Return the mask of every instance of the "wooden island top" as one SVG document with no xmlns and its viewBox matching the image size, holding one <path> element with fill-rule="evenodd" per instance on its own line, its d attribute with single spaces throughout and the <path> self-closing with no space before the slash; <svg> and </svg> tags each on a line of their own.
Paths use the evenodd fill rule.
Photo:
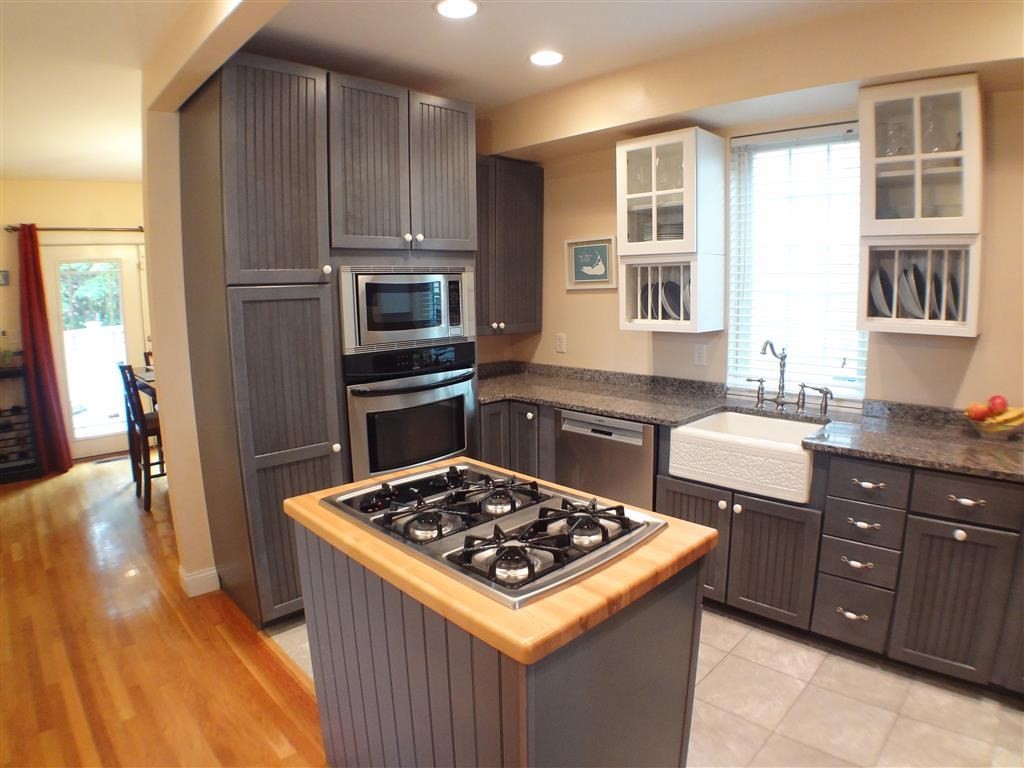
<svg viewBox="0 0 1024 768">
<path fill-rule="evenodd" d="M 444 469 L 454 463 L 471 466 L 485 472 L 507 476 L 508 470 L 461 456 L 455 461 L 443 461 L 284 500 L 284 511 L 298 523 L 405 594 L 418 601 L 477 638 L 523 665 L 533 664 L 610 617 L 707 554 L 717 544 L 717 530 L 646 511 L 665 521 L 668 525 L 648 539 L 576 581 L 514 611 L 413 556 L 400 542 L 355 523 L 319 504 L 320 499 L 385 482 L 397 482 L 407 476 L 435 469 Z M 574 495 L 588 495 L 579 491 L 538 479 L 543 485 Z M 522 473 L 513 473 L 524 480 L 537 479 Z M 616 503 L 599 496 L 601 502 Z"/>
</svg>

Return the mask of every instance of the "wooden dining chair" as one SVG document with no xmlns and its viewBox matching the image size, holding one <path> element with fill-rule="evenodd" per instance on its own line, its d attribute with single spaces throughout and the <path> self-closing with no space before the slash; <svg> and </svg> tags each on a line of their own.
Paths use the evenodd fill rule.
<svg viewBox="0 0 1024 768">
<path fill-rule="evenodd" d="M 130 364 L 118 364 L 124 386 L 128 411 L 129 439 L 129 451 L 137 497 L 142 496 L 145 511 L 151 510 L 151 482 L 153 478 L 166 476 L 160 429 L 159 414 L 155 411 L 144 412 L 133 368 Z M 152 458 L 154 448 L 156 452 L 156 459 Z"/>
</svg>

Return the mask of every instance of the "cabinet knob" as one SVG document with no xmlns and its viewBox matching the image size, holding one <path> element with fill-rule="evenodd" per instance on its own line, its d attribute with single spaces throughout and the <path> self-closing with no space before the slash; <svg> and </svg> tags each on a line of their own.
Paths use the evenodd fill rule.
<svg viewBox="0 0 1024 768">
<path fill-rule="evenodd" d="M 741 504 L 737 503 L 733 505 L 732 509 L 735 514 L 739 514 L 743 512 L 743 508 Z"/>
<path fill-rule="evenodd" d="M 727 501 L 723 499 L 717 502 L 717 506 L 719 510 L 726 510 L 728 506 L 728 505 Z"/>
<path fill-rule="evenodd" d="M 413 239 L 413 237 L 411 233 L 406 233 L 403 235 L 403 239 L 407 242 L 411 242 Z"/>
<path fill-rule="evenodd" d="M 341 447 L 340 443 L 335 443 L 331 445 L 332 452 L 336 453 L 340 453 L 341 451 Z"/>
<path fill-rule="evenodd" d="M 328 275 L 332 273 L 333 269 L 331 265 L 330 264 L 327 264 L 323 265 L 322 270 L 323 274 Z"/>
<path fill-rule="evenodd" d="M 491 328 L 495 330 L 499 329 L 498 328 L 498 323 L 496 322 L 492 322 L 490 325 Z"/>
<path fill-rule="evenodd" d="M 423 234 L 421 233 L 417 233 L 414 239 L 418 242 L 422 242 L 425 238 Z"/>
<path fill-rule="evenodd" d="M 503 322 L 499 322 L 498 324 L 498 328 L 500 329 L 504 329 L 506 326 L 507 325 Z"/>
<path fill-rule="evenodd" d="M 961 542 L 967 540 L 968 536 L 964 530 L 960 529 L 955 529 L 952 534 L 954 539 Z"/>
<path fill-rule="evenodd" d="M 535 416 L 534 412 L 526 412 L 526 419 L 529 420 L 533 420 Z"/>
</svg>

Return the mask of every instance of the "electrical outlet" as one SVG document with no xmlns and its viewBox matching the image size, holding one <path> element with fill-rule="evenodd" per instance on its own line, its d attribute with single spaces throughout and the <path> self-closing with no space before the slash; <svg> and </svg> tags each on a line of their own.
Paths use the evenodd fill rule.
<svg viewBox="0 0 1024 768">
<path fill-rule="evenodd" d="M 707 366 L 707 344 L 695 344 L 694 349 L 693 362 L 695 366 Z"/>
<path fill-rule="evenodd" d="M 555 333 L 555 352 L 564 354 L 566 351 L 566 333 Z"/>
</svg>

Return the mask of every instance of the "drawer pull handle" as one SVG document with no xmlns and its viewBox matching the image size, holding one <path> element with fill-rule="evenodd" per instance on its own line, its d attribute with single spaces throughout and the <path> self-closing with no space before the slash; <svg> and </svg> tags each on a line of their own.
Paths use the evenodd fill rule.
<svg viewBox="0 0 1024 768">
<path fill-rule="evenodd" d="M 854 560 L 850 560 L 846 555 L 841 556 L 841 561 L 855 569 L 873 569 L 876 565 L 872 562 L 862 562 Z"/>
<path fill-rule="evenodd" d="M 950 501 L 966 507 L 987 507 L 987 501 L 983 499 L 976 500 L 964 497 L 958 497 L 953 494 L 949 494 L 947 498 Z"/>
<path fill-rule="evenodd" d="M 852 483 L 866 490 L 883 490 L 887 487 L 885 482 L 875 483 L 868 481 L 862 481 L 856 478 L 852 478 Z"/>
<path fill-rule="evenodd" d="M 847 517 L 847 523 L 856 527 L 862 530 L 880 530 L 882 524 L 878 523 L 869 523 L 857 520 L 851 517 Z"/>
<path fill-rule="evenodd" d="M 849 621 L 869 621 L 869 616 L 866 614 L 858 614 L 844 609 L 844 608 L 837 606 L 836 611 Z"/>
</svg>

